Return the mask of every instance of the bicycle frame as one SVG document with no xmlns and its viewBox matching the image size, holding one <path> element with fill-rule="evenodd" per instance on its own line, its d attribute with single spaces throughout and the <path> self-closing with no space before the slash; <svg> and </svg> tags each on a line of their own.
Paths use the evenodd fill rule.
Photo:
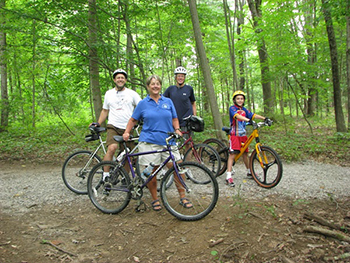
<svg viewBox="0 0 350 263">
<path fill-rule="evenodd" d="M 241 144 L 243 145 L 242 146 L 239 154 L 236 155 L 234 161 L 237 161 L 242 155 L 253 141 L 256 138 L 257 141 L 255 147 L 258 152 L 260 152 L 258 148 L 261 144 L 259 141 L 259 134 L 257 129 L 254 129 L 250 136 L 248 138 L 246 142 Z"/>
<path fill-rule="evenodd" d="M 166 147 L 161 150 L 157 150 L 144 152 L 134 153 L 134 151 L 138 148 L 138 144 L 132 151 L 129 152 L 127 151 L 121 163 L 117 167 L 119 168 L 124 166 L 126 160 L 128 162 L 132 176 L 132 177 L 134 181 L 137 176 L 132 166 L 132 157 L 151 154 L 166 152 L 169 152 L 169 156 L 166 159 L 147 179 L 141 186 L 140 186 L 142 190 L 158 173 L 167 163 L 171 160 L 174 166 L 174 169 L 180 182 L 185 189 L 188 190 L 183 179 L 179 174 L 179 170 L 176 164 L 175 158 L 172 152 L 171 148 L 172 144 L 171 146 L 168 142 L 176 136 L 172 133 L 171 136 L 166 139 L 166 143 L 167 143 Z M 117 137 L 121 137 L 120 139 L 123 143 L 124 148 L 126 149 L 126 143 L 123 139 L 122 141 L 122 136 L 115 136 L 115 138 Z"/>
<path fill-rule="evenodd" d="M 245 143 L 242 143 L 242 146 L 239 154 L 236 155 L 234 161 L 235 162 L 240 158 L 249 146 L 253 141 L 255 138 L 256 142 L 255 147 L 259 161 L 260 165 L 264 168 L 264 163 L 262 159 L 261 154 L 260 148 L 262 144 L 260 143 L 259 136 L 258 128 L 263 124 L 259 125 L 260 123 L 255 125 L 254 128 L 252 132 Z M 265 162 L 267 162 L 267 159 L 265 155 L 263 157 Z"/>
</svg>

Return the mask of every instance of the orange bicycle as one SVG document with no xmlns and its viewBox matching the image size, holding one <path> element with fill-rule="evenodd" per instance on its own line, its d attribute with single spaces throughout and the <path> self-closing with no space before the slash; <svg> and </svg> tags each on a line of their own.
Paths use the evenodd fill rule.
<svg viewBox="0 0 350 263">
<path fill-rule="evenodd" d="M 234 160 L 234 165 L 253 141 L 255 139 L 256 143 L 255 148 L 251 154 L 249 160 L 249 167 L 251 171 L 253 179 L 255 180 L 258 185 L 264 188 L 272 188 L 276 186 L 280 181 L 282 177 L 283 171 L 283 167 L 282 162 L 275 150 L 268 146 L 263 145 L 260 141 L 259 134 L 259 128 L 265 126 L 270 126 L 272 122 L 269 123 L 263 122 L 258 123 L 252 122 L 253 130 L 247 140 L 242 146 L 239 154 L 237 154 Z M 229 154 L 229 147 L 223 142 L 215 138 L 211 138 L 204 141 L 203 143 L 214 147 L 219 154 L 221 161 L 221 165 L 219 175 L 223 174 L 227 168 L 227 162 Z M 226 134 L 229 139 L 230 133 L 230 127 L 223 127 L 222 129 Z"/>
</svg>

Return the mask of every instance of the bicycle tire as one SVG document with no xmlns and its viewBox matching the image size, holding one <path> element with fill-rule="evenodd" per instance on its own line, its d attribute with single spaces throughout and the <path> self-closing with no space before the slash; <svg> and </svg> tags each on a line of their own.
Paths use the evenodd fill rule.
<svg viewBox="0 0 350 263">
<path fill-rule="evenodd" d="M 127 173 L 123 167 L 119 168 L 116 162 L 107 161 L 103 161 L 95 166 L 90 173 L 88 179 L 87 187 L 88 191 L 88 195 L 91 201 L 95 207 L 104 213 L 111 214 L 116 214 L 124 210 L 129 203 L 131 199 L 130 184 L 130 178 Z M 103 178 L 103 172 L 105 166 L 108 166 L 110 170 L 110 176 Z"/>
<path fill-rule="evenodd" d="M 202 144 L 198 144 L 194 145 L 193 149 L 191 148 L 187 150 L 183 158 L 183 161 L 187 162 L 192 161 L 194 161 L 204 165 L 205 166 L 215 175 L 213 176 L 219 176 L 220 169 L 221 165 L 221 162 L 220 157 L 217 151 L 211 146 L 207 144 L 201 143 Z"/>
<path fill-rule="evenodd" d="M 207 144 L 213 147 L 218 153 L 220 157 L 221 165 L 220 170 L 218 174 L 219 177 L 221 175 L 226 171 L 227 167 L 227 163 L 229 155 L 228 151 L 228 147 L 221 141 L 219 139 L 213 138 L 209 138 L 202 143 Z"/>
<path fill-rule="evenodd" d="M 182 184 L 180 184 L 177 175 L 175 175 L 174 183 L 167 187 L 168 181 L 172 176 L 175 170 L 174 167 L 168 170 L 162 182 L 161 187 L 160 194 L 163 205 L 169 213 L 178 219 L 184 221 L 194 221 L 202 219 L 210 213 L 214 208 L 218 200 L 219 190 L 217 180 L 209 169 L 203 165 L 195 162 L 184 162 L 177 164 L 181 171 L 192 172 L 192 178 L 197 178 L 197 180 L 192 180 L 189 178 L 185 178 L 184 182 L 187 190 L 183 188 Z M 186 197 L 192 204 L 192 208 L 186 208 L 181 204 L 178 190 L 178 186 L 181 190 L 186 192 Z M 205 184 L 197 183 L 199 181 L 210 181 Z"/>
<path fill-rule="evenodd" d="M 271 148 L 267 146 L 261 146 L 260 150 L 264 165 L 264 167 L 261 167 L 256 149 L 252 153 L 250 159 L 250 169 L 252 173 L 253 178 L 257 183 L 260 186 L 264 188 L 272 188 L 276 186 L 280 181 L 282 177 L 283 171 L 283 167 L 282 162 L 280 158 L 276 152 Z"/>
<path fill-rule="evenodd" d="M 157 179 L 157 190 L 159 193 L 160 189 L 161 183 L 163 179 L 164 178 L 166 173 L 168 170 L 167 166 L 163 167 L 161 171 L 159 171 L 156 177 Z M 171 187 L 169 186 L 173 183 L 174 177 L 174 176 L 173 176 L 168 180 L 167 187 Z"/>
<path fill-rule="evenodd" d="M 93 152 L 86 150 L 82 150 L 71 154 L 65 161 L 62 168 L 62 178 L 65 185 L 72 191 L 77 194 L 87 194 L 87 179 L 90 172 L 94 166 L 103 160 L 97 155 L 92 156 Z"/>
</svg>

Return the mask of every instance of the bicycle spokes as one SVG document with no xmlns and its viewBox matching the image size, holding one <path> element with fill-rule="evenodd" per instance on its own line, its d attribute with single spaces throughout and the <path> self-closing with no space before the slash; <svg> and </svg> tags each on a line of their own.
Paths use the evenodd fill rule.
<svg viewBox="0 0 350 263">
<path fill-rule="evenodd" d="M 269 147 L 265 146 L 260 146 L 256 148 L 259 150 L 254 150 L 251 156 L 250 162 L 250 166 L 253 177 L 258 184 L 263 187 L 267 188 L 271 188 L 277 185 L 281 179 L 282 175 L 282 163 L 279 157 L 275 151 Z"/>
</svg>

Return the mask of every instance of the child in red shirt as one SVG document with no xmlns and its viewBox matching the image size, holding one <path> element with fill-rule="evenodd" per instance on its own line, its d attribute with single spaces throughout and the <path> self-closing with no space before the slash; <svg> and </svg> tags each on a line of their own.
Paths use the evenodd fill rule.
<svg viewBox="0 0 350 263">
<path fill-rule="evenodd" d="M 247 142 L 246 129 L 246 122 L 252 122 L 255 118 L 263 120 L 269 119 L 251 112 L 244 107 L 245 98 L 246 94 L 241 90 L 237 90 L 233 95 L 233 100 L 234 104 L 229 109 L 231 129 L 230 132 L 230 137 L 229 156 L 227 164 L 226 183 L 228 185 L 231 187 L 236 187 L 231 176 L 236 172 L 233 170 L 234 160 L 235 156 L 239 153 L 241 148 L 241 144 Z M 247 176 L 251 177 L 251 172 L 249 168 L 248 149 L 243 154 L 243 160 L 247 170 Z"/>
</svg>

